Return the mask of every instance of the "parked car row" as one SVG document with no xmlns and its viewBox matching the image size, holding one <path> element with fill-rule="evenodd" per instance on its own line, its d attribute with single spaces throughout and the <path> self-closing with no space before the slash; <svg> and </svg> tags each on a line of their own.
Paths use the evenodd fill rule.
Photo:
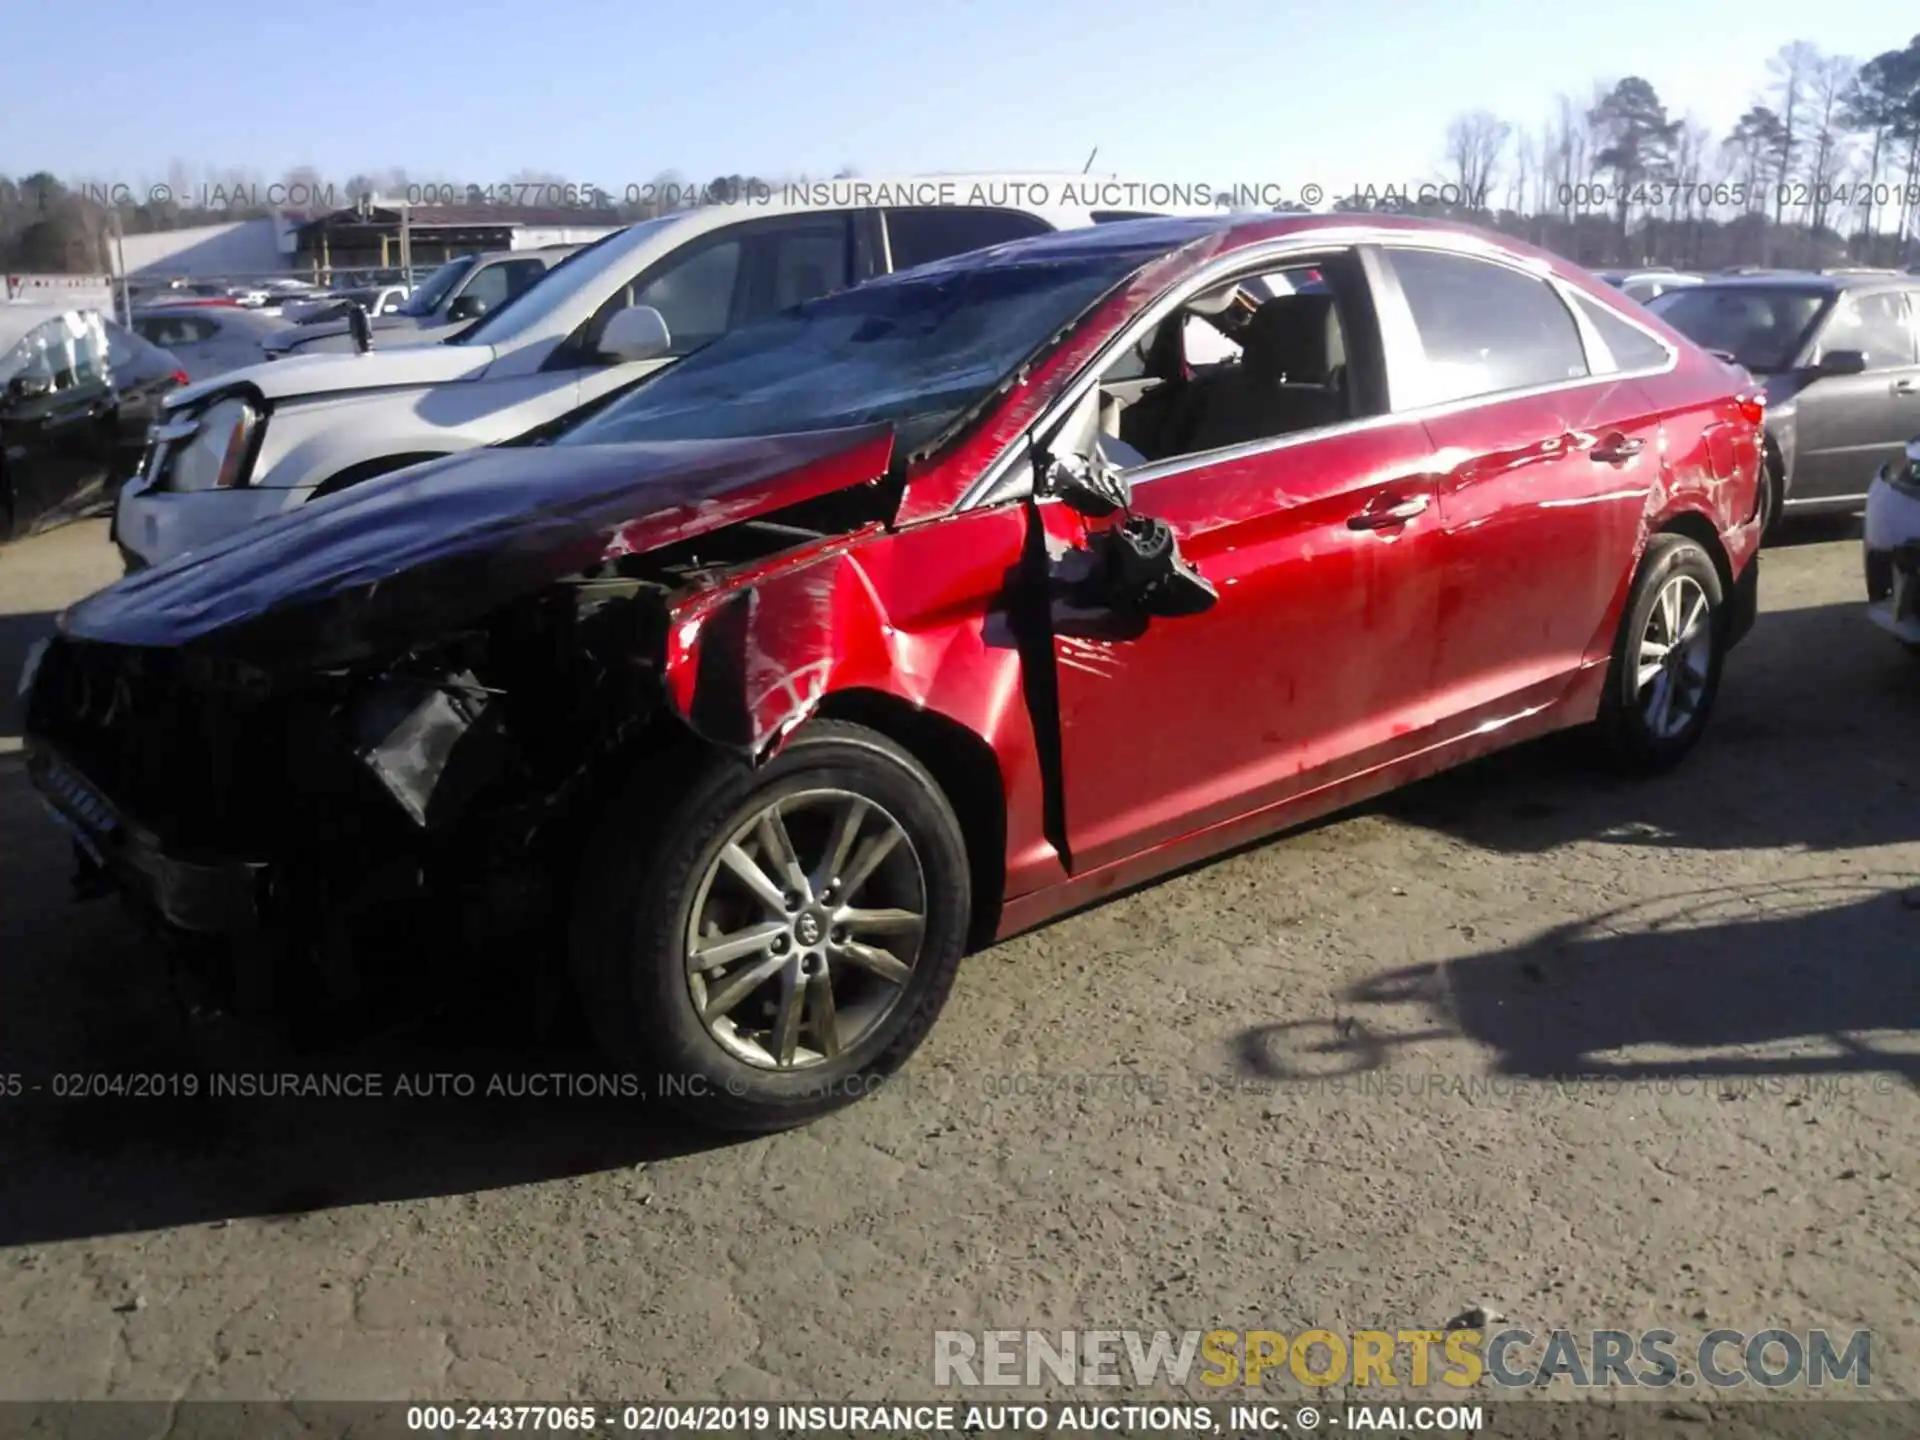
<svg viewBox="0 0 1920 1440">
<path fill-rule="evenodd" d="M 499 252 L 461 256 L 438 267 L 402 297 L 362 306 L 375 321 L 373 331 L 382 341 L 446 339 L 455 330 L 497 310 L 538 281 L 579 246 L 553 246 L 535 250 Z M 299 325 L 284 329 L 267 344 L 268 358 L 327 353 L 354 353 L 352 330 L 344 310 L 340 315 L 299 317 Z"/>
<path fill-rule="evenodd" d="M 275 993 L 273 1014 L 334 1036 L 346 1014 L 398 1004 L 396 985 L 471 985 L 471 952 L 505 935 L 524 964 L 563 966 L 611 1063 L 651 1076 L 716 1125 L 789 1126 L 869 1092 L 922 1043 L 969 948 L 1438 769 L 1545 732 L 1584 726 L 1619 766 L 1650 773 L 1680 762 L 1709 724 L 1724 662 L 1757 614 L 1765 401 L 1760 381 L 1590 275 L 1529 247 L 1432 221 L 1349 215 L 1132 217 L 942 209 L 700 211 L 642 223 L 573 253 L 513 300 L 444 340 L 254 365 L 174 394 L 115 522 L 133 574 L 68 611 L 25 673 L 28 772 L 74 838 L 82 892 L 120 891 L 168 938 L 171 976 L 202 1016 Z M 454 970 L 433 969 L 433 935 L 463 949 Z"/>
</svg>

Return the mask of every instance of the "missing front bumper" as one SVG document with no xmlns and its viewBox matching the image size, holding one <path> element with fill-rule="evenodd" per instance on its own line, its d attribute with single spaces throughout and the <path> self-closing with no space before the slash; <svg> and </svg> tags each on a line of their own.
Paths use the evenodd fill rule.
<svg viewBox="0 0 1920 1440">
<path fill-rule="evenodd" d="M 75 766 L 46 743 L 30 741 L 26 751 L 29 776 L 52 817 L 71 835 L 90 866 L 113 881 L 131 899 L 183 931 L 205 934 L 234 934 L 256 929 L 259 924 L 261 895 L 267 868 L 264 864 L 220 858 L 186 858 L 167 853 L 158 838 L 131 819 Z"/>
</svg>

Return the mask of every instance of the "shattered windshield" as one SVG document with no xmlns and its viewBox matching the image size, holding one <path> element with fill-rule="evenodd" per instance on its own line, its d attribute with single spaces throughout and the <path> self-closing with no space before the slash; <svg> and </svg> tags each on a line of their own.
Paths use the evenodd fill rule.
<svg viewBox="0 0 1920 1440">
<path fill-rule="evenodd" d="M 999 263 L 924 267 L 803 304 L 713 341 L 554 441 L 562 446 L 779 434 L 873 423 L 894 423 L 902 454 L 921 448 L 992 393 L 1023 361 L 1139 265 L 1140 253 L 1119 251 L 1066 257 L 1044 253 Z"/>
</svg>

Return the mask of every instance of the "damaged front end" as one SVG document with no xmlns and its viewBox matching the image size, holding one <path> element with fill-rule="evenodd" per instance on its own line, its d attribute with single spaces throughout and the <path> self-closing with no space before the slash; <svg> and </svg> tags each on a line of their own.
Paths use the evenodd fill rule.
<svg viewBox="0 0 1920 1440">
<path fill-rule="evenodd" d="M 378 494 L 348 492 L 245 543 L 135 576 L 70 611 L 34 663 L 26 714 L 29 775 L 75 841 L 82 895 L 121 892 L 169 943 L 194 1002 L 206 1009 L 326 1015 L 413 982 L 431 994 L 462 983 L 473 955 L 509 937 L 550 934 L 593 818 L 634 765 L 735 740 L 724 703 L 712 734 L 684 692 L 711 711 L 728 686 L 675 687 L 676 637 L 716 585 L 785 553 L 829 543 L 888 519 L 890 436 L 863 431 L 765 442 L 644 447 L 579 463 L 539 450 L 440 467 Z"/>
</svg>

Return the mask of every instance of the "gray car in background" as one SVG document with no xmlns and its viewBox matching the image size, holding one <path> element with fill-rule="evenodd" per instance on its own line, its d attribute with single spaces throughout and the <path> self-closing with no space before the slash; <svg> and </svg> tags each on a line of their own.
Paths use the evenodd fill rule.
<svg viewBox="0 0 1920 1440">
<path fill-rule="evenodd" d="M 408 343 L 414 339 L 439 338 L 493 311 L 529 287 L 580 246 L 566 245 L 532 250 L 476 254 L 455 258 L 425 276 L 398 307 L 371 320 L 376 342 Z M 267 345 L 268 359 L 307 354 L 351 352 L 355 346 L 346 320 L 313 325 L 286 326 Z"/>
<path fill-rule="evenodd" d="M 1604 270 L 1594 272 L 1596 276 L 1633 299 L 1645 304 L 1672 290 L 1702 284 L 1702 277 L 1664 267 L 1638 270 Z"/>
<path fill-rule="evenodd" d="M 1906 442 L 1920 431 L 1920 277 L 1893 272 L 1823 273 L 1772 272 L 1718 277 L 1658 296 L 1649 306 L 1660 318 L 1705 348 L 1732 358 L 1766 386 L 1767 512 L 1770 521 L 1782 514 L 1859 508 L 1880 465 L 1901 462 Z"/>
<path fill-rule="evenodd" d="M 265 357 L 264 343 L 283 329 L 284 321 L 238 306 L 199 306 L 181 305 L 135 308 L 131 318 L 131 329 L 142 339 L 175 355 L 191 381 L 196 383 L 234 369 L 260 363 Z"/>
</svg>

